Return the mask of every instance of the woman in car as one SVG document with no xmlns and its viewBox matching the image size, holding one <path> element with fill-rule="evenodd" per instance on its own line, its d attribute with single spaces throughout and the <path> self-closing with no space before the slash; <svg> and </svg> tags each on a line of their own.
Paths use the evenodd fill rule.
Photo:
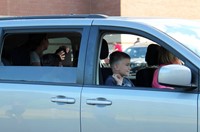
<svg viewBox="0 0 200 132">
<path fill-rule="evenodd" d="M 170 52 L 164 48 L 162 47 L 160 47 L 160 49 L 158 59 L 159 66 L 154 73 L 152 85 L 153 88 L 163 88 L 174 89 L 174 88 L 162 85 L 158 83 L 158 72 L 161 67 L 166 65 L 173 64 L 182 64 L 181 60 L 180 60 Z"/>
</svg>

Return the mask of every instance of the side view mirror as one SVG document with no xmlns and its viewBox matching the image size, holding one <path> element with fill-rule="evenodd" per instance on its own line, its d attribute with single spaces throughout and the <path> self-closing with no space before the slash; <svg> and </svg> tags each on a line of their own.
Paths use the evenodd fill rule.
<svg viewBox="0 0 200 132">
<path fill-rule="evenodd" d="M 184 87 L 182 88 L 188 87 L 186 88 L 192 87 L 191 81 L 192 79 L 192 75 L 191 71 L 188 67 L 181 65 L 176 64 L 172 64 L 170 65 L 162 66 L 159 71 L 158 74 L 158 82 L 161 84 L 171 86 Z"/>
</svg>

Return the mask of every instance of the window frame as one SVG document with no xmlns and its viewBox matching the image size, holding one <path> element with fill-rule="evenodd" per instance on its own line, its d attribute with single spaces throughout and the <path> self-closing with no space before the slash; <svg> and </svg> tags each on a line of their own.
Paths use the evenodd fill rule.
<svg viewBox="0 0 200 132">
<path fill-rule="evenodd" d="M 99 72 L 98 63 L 100 51 L 99 50 L 101 46 L 102 35 L 106 33 L 113 33 L 111 32 L 124 33 L 131 34 L 141 36 L 148 39 L 153 41 L 157 43 L 170 51 L 175 55 L 182 60 L 184 60 L 186 66 L 187 66 L 191 69 L 193 78 L 194 80 L 193 80 L 198 86 L 196 87 L 198 88 L 191 92 L 197 92 L 199 87 L 199 71 L 198 67 L 193 64 L 192 63 L 189 58 L 185 57 L 184 54 L 179 53 L 179 51 L 165 42 L 166 40 L 166 38 L 165 37 L 162 41 L 162 38 L 158 38 L 154 33 L 150 34 L 149 32 L 145 32 L 145 31 L 132 28 L 123 27 L 99 26 L 92 26 L 91 33 L 92 39 L 89 40 L 89 46 L 94 49 L 91 49 L 95 52 L 98 53 L 98 56 L 92 56 L 94 57 L 89 60 L 91 61 L 95 64 L 92 69 L 92 67 L 91 67 L 94 74 L 91 76 L 85 76 L 84 80 L 88 86 L 92 86 L 94 85 L 97 87 L 102 88 L 100 87 L 115 89 L 122 88 L 117 86 L 116 87 L 100 85 L 98 84 Z M 134 89 L 153 90 L 160 90 L 160 89 L 139 87 L 135 87 Z M 174 40 L 175 43 L 179 46 L 181 45 L 176 41 Z"/>
<path fill-rule="evenodd" d="M 64 32 L 62 33 L 69 32 L 76 32 L 80 33 L 81 37 L 80 43 L 79 56 L 78 63 L 77 67 L 51 67 L 50 69 L 62 69 L 64 68 L 64 72 L 65 70 L 67 74 L 66 75 L 70 77 L 70 74 L 75 74 L 76 77 L 74 78 L 75 80 L 71 82 L 53 82 L 49 81 L 49 82 L 37 80 L 37 79 L 32 81 L 28 80 L 23 80 L 9 79 L 9 80 L 1 78 L 0 81 L 0 82 L 19 83 L 39 84 L 43 84 L 62 85 L 70 85 L 83 84 L 83 70 L 85 59 L 85 55 L 87 44 L 88 37 L 89 31 L 90 30 L 89 26 L 62 26 L 58 27 L 54 26 L 47 26 L 39 27 L 35 26 L 37 27 L 8 27 L 2 28 L 1 33 L 2 33 L 1 37 L 2 37 L 0 44 L 1 44 L 1 54 L 2 54 L 4 39 L 5 35 L 13 33 L 13 34 L 22 33 L 45 33 L 43 32 L 50 33 L 59 33 Z M 17 65 L 19 72 L 22 67 L 23 70 L 23 67 Z M 28 66 L 30 69 L 35 67 Z M 28 79 L 28 76 L 32 76 L 31 75 L 27 75 L 27 77 Z M 65 74 L 62 75 L 65 77 L 67 77 L 63 75 Z M 0 67 L 3 68 L 3 66 Z M 49 70 L 50 73 L 51 70 Z M 76 71 L 76 73 L 73 72 Z"/>
</svg>

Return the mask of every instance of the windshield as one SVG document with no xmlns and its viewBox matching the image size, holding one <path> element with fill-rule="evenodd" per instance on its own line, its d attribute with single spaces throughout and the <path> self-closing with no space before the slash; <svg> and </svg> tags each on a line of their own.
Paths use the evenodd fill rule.
<svg viewBox="0 0 200 132">
<path fill-rule="evenodd" d="M 191 50 L 200 57 L 200 22 L 195 21 L 183 20 L 174 20 L 168 21 L 164 19 L 165 20 L 160 19 L 162 20 L 159 20 L 150 24 L 151 25 L 155 27 L 164 32 L 184 45 Z"/>
</svg>

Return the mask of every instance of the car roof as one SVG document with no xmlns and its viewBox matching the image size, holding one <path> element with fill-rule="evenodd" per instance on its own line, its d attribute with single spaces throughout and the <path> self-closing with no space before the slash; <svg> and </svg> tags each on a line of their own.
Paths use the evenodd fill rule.
<svg viewBox="0 0 200 132">
<path fill-rule="evenodd" d="M 62 19 L 64 18 L 69 19 L 71 18 L 76 19 L 82 18 L 89 19 L 93 19 L 116 20 L 130 21 L 139 22 L 148 23 L 152 21 L 161 21 L 165 23 L 169 22 L 170 21 L 186 21 L 185 19 L 169 18 L 163 18 L 159 17 L 155 18 L 151 17 L 132 17 L 116 16 L 110 16 L 102 14 L 58 14 L 56 15 L 40 15 L 24 16 L 0 16 L 0 20 L 8 20 L 25 19 Z"/>
<path fill-rule="evenodd" d="M 90 25 L 92 22 L 92 25 L 113 25 L 113 23 L 116 24 L 120 25 L 120 23 L 125 22 L 140 23 L 138 24 L 146 25 L 154 27 L 163 27 L 163 25 L 176 24 L 180 24 L 187 23 L 187 25 L 192 21 L 183 19 L 168 18 L 164 18 L 140 17 L 132 17 L 114 16 L 109 16 L 102 14 L 59 14 L 57 15 L 49 15 L 31 16 L 0 16 L 0 22 L 7 21 L 5 22 L 13 21 L 17 22 L 17 20 L 20 21 L 25 21 L 34 20 L 34 22 L 44 20 L 50 19 L 55 20 L 65 20 L 69 19 L 74 20 L 88 20 L 88 22 L 84 24 L 86 25 Z M 94 22 L 91 21 L 95 20 L 94 21 Z M 189 24 L 192 25 L 194 24 Z"/>
<path fill-rule="evenodd" d="M 63 14 L 60 14 L 56 15 L 41 15 L 35 16 L 37 15 L 31 16 L 0 16 L 0 20 L 10 20 L 25 19 L 55 19 L 70 18 L 86 18 L 90 19 L 99 18 L 107 18 L 108 16 L 101 14 L 69 14 L 67 15 Z"/>
</svg>

